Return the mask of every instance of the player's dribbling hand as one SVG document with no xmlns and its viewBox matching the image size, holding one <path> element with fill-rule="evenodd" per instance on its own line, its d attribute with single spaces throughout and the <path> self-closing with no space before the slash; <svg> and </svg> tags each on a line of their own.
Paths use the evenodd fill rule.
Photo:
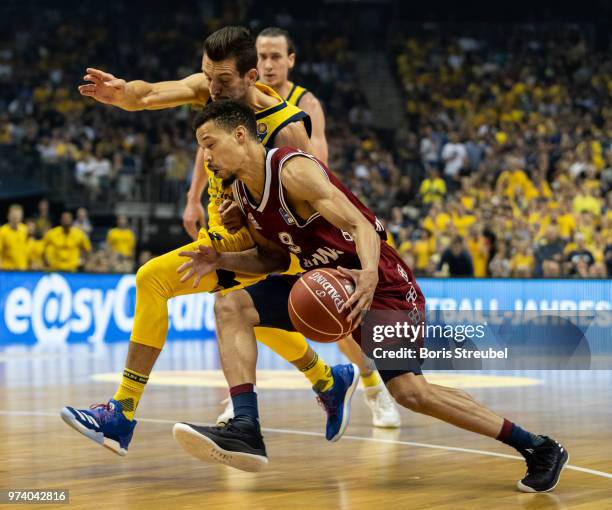
<svg viewBox="0 0 612 510">
<path fill-rule="evenodd" d="M 195 251 L 183 251 L 178 254 L 183 257 L 188 257 L 192 259 L 184 263 L 177 269 L 177 273 L 187 272 L 180 278 L 181 283 L 187 282 L 194 276 L 193 288 L 197 288 L 202 278 L 216 269 L 218 260 L 220 255 L 215 249 L 209 246 L 199 245 Z"/>
<path fill-rule="evenodd" d="M 125 102 L 126 96 L 126 81 L 122 79 L 118 79 L 113 75 L 94 68 L 86 68 L 87 74 L 83 77 L 84 81 L 92 82 L 78 86 L 79 91 L 82 95 L 91 97 L 102 103 L 120 106 Z"/>
<path fill-rule="evenodd" d="M 369 310 L 374 296 L 375 290 L 378 284 L 378 271 L 373 271 L 346 269 L 338 266 L 337 269 L 342 275 L 351 279 L 355 282 L 355 290 L 341 310 L 351 309 L 351 312 L 346 319 L 350 321 L 356 320 L 354 325 L 357 326 L 363 321 L 365 315 Z"/>
<path fill-rule="evenodd" d="M 244 226 L 244 217 L 237 203 L 231 200 L 225 200 L 218 208 L 223 224 L 230 234 L 234 234 Z"/>
<path fill-rule="evenodd" d="M 204 208 L 200 202 L 192 202 L 188 201 L 183 212 L 183 226 L 187 233 L 194 241 L 198 239 L 198 232 L 200 227 L 204 227 L 206 225 Z"/>
</svg>

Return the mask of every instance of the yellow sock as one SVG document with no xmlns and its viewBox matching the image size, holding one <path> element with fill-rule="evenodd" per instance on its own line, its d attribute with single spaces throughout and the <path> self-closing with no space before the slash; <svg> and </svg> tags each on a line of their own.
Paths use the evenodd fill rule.
<svg viewBox="0 0 612 510">
<path fill-rule="evenodd" d="M 382 382 L 380 377 L 378 371 L 374 370 L 370 374 L 366 376 L 362 375 L 361 378 L 364 387 L 367 388 L 377 386 Z"/>
<path fill-rule="evenodd" d="M 117 401 L 121 404 L 123 413 L 126 418 L 130 420 L 133 420 L 136 409 L 149 377 L 134 371 L 126 368 L 123 373 L 122 380 L 120 385 L 113 399 Z"/>
<path fill-rule="evenodd" d="M 317 392 L 324 392 L 331 388 L 333 384 L 333 379 L 331 369 L 324 360 L 320 359 L 317 353 L 315 353 L 313 360 L 306 366 L 300 370 L 309 380 L 313 386 L 313 389 Z"/>
</svg>

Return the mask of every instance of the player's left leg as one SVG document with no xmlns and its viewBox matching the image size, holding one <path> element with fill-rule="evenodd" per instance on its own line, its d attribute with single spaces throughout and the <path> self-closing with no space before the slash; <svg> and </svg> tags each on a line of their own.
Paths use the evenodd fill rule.
<svg viewBox="0 0 612 510">
<path fill-rule="evenodd" d="M 380 371 L 391 394 L 399 404 L 413 411 L 431 416 L 466 430 L 497 439 L 513 447 L 526 458 L 528 471 L 526 476 L 516 484 L 520 491 L 527 492 L 545 492 L 553 490 L 558 483 L 561 471 L 568 461 L 569 457 L 564 447 L 556 441 L 548 437 L 534 434 L 503 418 L 476 400 L 464 391 L 428 383 L 419 368 L 410 372 Z"/>
</svg>

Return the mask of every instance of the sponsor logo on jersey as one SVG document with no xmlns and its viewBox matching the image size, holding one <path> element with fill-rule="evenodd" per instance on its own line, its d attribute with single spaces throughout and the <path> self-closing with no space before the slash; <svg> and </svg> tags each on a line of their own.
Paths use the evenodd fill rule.
<svg viewBox="0 0 612 510">
<path fill-rule="evenodd" d="M 268 129 L 267 124 L 263 122 L 261 122 L 257 124 L 257 133 L 260 140 L 261 142 L 264 139 L 267 133 Z"/>
<path fill-rule="evenodd" d="M 411 283 L 409 290 L 406 295 L 406 300 L 410 302 L 415 303 L 417 299 L 418 295 L 417 291 Z"/>
<path fill-rule="evenodd" d="M 404 268 L 399 264 L 397 264 L 397 270 L 400 275 L 404 279 L 408 282 L 410 282 L 408 275 Z"/>
<path fill-rule="evenodd" d="M 328 247 L 323 247 L 317 249 L 315 253 L 313 253 L 312 257 L 308 259 L 305 258 L 301 259 L 301 264 L 303 268 L 307 268 L 314 267 L 321 265 L 326 265 L 333 261 L 337 260 L 344 253 L 343 251 Z"/>
<path fill-rule="evenodd" d="M 288 225 L 292 225 L 296 224 L 294 219 L 283 207 L 279 208 L 279 212 L 284 220 Z"/>
</svg>

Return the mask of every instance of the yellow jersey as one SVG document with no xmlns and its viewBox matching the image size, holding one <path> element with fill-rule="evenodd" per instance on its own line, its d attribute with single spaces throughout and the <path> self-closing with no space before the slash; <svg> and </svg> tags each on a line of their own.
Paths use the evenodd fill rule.
<svg viewBox="0 0 612 510">
<path fill-rule="evenodd" d="M 523 253 L 517 253 L 511 258 L 510 265 L 512 271 L 516 271 L 533 270 L 535 263 L 534 257 L 531 255 Z"/>
<path fill-rule="evenodd" d="M 63 227 L 59 226 L 48 231 L 43 238 L 45 245 L 45 254 L 51 270 L 64 271 L 76 271 L 79 266 L 81 250 L 87 251 L 91 251 L 91 245 L 88 237 L 79 229 L 71 226 L 67 234 L 64 231 Z"/>
<path fill-rule="evenodd" d="M 43 268 L 44 264 L 44 259 L 43 259 L 45 247 L 44 241 L 40 239 L 29 238 L 27 244 L 27 250 L 29 262 L 29 269 L 39 269 Z"/>
<path fill-rule="evenodd" d="M 299 103 L 304 95 L 309 92 L 308 90 L 292 82 L 292 86 L 285 100 L 290 104 L 298 107 Z"/>
<path fill-rule="evenodd" d="M 28 252 L 27 248 L 28 234 L 27 227 L 22 223 L 18 224 L 15 230 L 8 223 L 0 227 L 0 268 L 10 270 L 24 270 L 28 269 Z"/>
<path fill-rule="evenodd" d="M 134 233 L 129 229 L 117 228 L 113 228 L 108 231 L 107 235 L 106 242 L 111 251 L 119 254 L 125 257 L 132 257 L 134 253 L 135 239 Z"/>
<path fill-rule="evenodd" d="M 446 184 L 443 179 L 439 178 L 431 179 L 428 178 L 423 180 L 419 189 L 419 194 L 422 196 L 424 204 L 428 204 L 435 200 L 441 201 L 443 199 L 447 192 Z"/>
<path fill-rule="evenodd" d="M 485 239 L 481 237 L 477 238 L 470 237 L 467 241 L 467 249 L 471 256 L 472 256 L 474 272 L 474 277 L 479 278 L 486 277 L 488 262 L 488 251 L 485 243 Z"/>
<path fill-rule="evenodd" d="M 266 108 L 255 113 L 257 125 L 257 132 L 261 143 L 267 148 L 274 148 L 274 140 L 279 131 L 288 124 L 294 122 L 303 122 L 309 137 L 311 133 L 311 125 L 309 116 L 297 107 L 289 103 L 280 96 L 271 88 L 258 81 L 255 85 L 261 92 L 278 100 L 278 104 Z M 214 233 L 225 232 L 218 210 L 219 206 L 227 199 L 231 200 L 233 196 L 231 187 L 224 187 L 222 179 L 217 177 L 205 166 L 208 176 L 208 193 L 209 197 L 208 210 L 208 231 Z"/>
<path fill-rule="evenodd" d="M 413 252 L 416 259 L 415 265 L 415 269 L 425 271 L 429 263 L 430 258 L 433 254 L 429 240 L 419 239 L 414 243 Z"/>
</svg>

